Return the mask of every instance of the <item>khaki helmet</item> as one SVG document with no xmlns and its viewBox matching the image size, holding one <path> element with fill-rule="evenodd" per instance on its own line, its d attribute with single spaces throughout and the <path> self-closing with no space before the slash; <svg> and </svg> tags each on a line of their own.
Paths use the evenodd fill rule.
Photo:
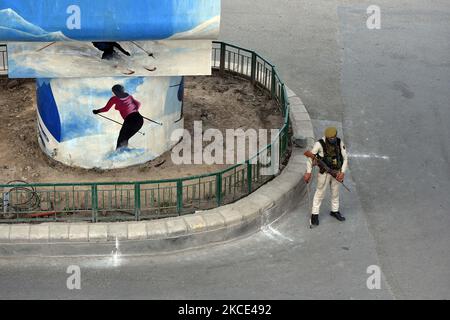
<svg viewBox="0 0 450 320">
<path fill-rule="evenodd" d="M 333 138 L 337 136 L 337 128 L 333 127 L 328 127 L 325 131 L 325 137 L 328 138 Z"/>
</svg>

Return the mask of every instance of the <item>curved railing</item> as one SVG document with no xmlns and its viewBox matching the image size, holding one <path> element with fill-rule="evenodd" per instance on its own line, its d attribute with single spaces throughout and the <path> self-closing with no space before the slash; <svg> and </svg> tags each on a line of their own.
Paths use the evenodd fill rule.
<svg viewBox="0 0 450 320">
<path fill-rule="evenodd" d="M 0 223 L 40 222 L 57 221 L 88 221 L 97 222 L 102 221 L 147 220 L 193 213 L 198 210 L 205 210 L 231 203 L 248 195 L 274 177 L 278 172 L 271 175 L 260 174 L 267 164 L 260 159 L 274 158 L 274 154 L 279 154 L 278 160 L 282 166 L 287 158 L 289 127 L 289 106 L 285 87 L 276 70 L 275 66 L 253 51 L 222 42 L 213 42 L 212 59 L 212 67 L 221 73 L 230 72 L 248 79 L 255 85 L 267 91 L 276 102 L 284 117 L 284 125 L 270 144 L 246 161 L 215 173 L 181 178 L 151 181 L 82 183 L 27 184 L 17 182 L 0 186 Z"/>
</svg>

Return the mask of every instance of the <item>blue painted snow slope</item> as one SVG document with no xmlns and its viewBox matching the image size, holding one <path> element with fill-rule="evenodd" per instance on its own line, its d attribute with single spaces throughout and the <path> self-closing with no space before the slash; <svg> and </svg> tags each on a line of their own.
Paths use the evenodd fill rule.
<svg viewBox="0 0 450 320">
<path fill-rule="evenodd" d="M 46 42 L 75 40 L 86 41 L 114 41 L 137 40 L 159 40 L 168 38 L 176 34 L 191 30 L 220 15 L 220 0 L 119 0 L 39 0 L 1 0 L 0 5 L 0 41 L 29 41 Z M 79 29 L 69 29 L 72 13 L 70 7 L 76 5 L 79 9 Z"/>
<path fill-rule="evenodd" d="M 40 116 L 45 126 L 49 131 L 56 141 L 60 142 L 62 138 L 61 120 L 57 105 L 52 91 L 51 85 L 49 80 L 45 79 L 37 79 L 37 105 Z"/>
</svg>

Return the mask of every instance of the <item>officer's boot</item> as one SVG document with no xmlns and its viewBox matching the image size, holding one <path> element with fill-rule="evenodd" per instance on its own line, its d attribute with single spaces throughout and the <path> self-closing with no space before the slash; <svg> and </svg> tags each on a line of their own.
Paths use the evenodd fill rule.
<svg viewBox="0 0 450 320">
<path fill-rule="evenodd" d="M 346 220 L 345 217 L 342 216 L 339 211 L 335 212 L 331 212 L 330 215 L 340 221 L 343 222 Z"/>
<path fill-rule="evenodd" d="M 311 226 L 319 226 L 319 215 L 315 214 L 311 215 Z"/>
</svg>

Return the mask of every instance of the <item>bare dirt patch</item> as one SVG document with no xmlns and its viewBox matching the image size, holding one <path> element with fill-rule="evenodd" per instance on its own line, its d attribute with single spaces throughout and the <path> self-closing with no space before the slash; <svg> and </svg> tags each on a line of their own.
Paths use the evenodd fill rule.
<svg viewBox="0 0 450 320">
<path fill-rule="evenodd" d="M 215 172 L 228 167 L 227 165 L 175 165 L 171 159 L 171 151 L 167 152 L 160 157 L 150 162 L 124 169 L 110 170 L 88 170 L 69 167 L 56 162 L 45 155 L 41 150 L 38 144 L 36 127 L 35 86 L 34 80 L 9 80 L 5 78 L 0 78 L 0 110 L 1 114 L 0 137 L 0 185 L 13 180 L 23 180 L 27 182 L 57 183 L 62 182 L 98 182 L 155 180 L 176 178 Z M 203 129 L 215 128 L 220 130 L 225 135 L 225 129 L 266 129 L 281 128 L 283 124 L 281 112 L 275 103 L 266 92 L 252 86 L 248 81 L 228 74 L 221 78 L 216 72 L 211 76 L 186 77 L 186 83 L 184 112 L 185 118 L 185 128 L 193 133 L 193 121 L 203 121 Z"/>
</svg>

